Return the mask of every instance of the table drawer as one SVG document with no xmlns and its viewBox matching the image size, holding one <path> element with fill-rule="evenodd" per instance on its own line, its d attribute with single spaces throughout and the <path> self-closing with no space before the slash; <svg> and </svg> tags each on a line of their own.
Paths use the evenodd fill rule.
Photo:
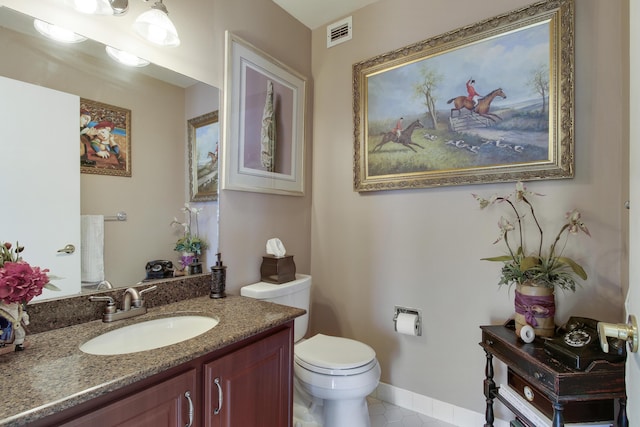
<svg viewBox="0 0 640 427">
<path fill-rule="evenodd" d="M 605 399 L 606 400 L 570 401 L 565 403 L 563 412 L 565 423 L 581 423 L 599 421 L 609 421 L 614 419 L 614 399 Z M 518 394 L 551 419 L 553 418 L 553 410 L 552 401 L 537 387 L 526 380 L 508 368 L 508 383 Z"/>
</svg>

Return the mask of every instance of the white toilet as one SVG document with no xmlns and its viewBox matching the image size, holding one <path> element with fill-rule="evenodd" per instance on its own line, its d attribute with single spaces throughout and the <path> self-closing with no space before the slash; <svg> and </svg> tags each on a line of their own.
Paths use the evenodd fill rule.
<svg viewBox="0 0 640 427">
<path fill-rule="evenodd" d="M 261 282 L 241 288 L 241 295 L 307 310 L 307 314 L 295 319 L 294 330 L 294 383 L 295 387 L 294 400 L 294 427 L 370 427 L 366 396 L 375 390 L 379 382 L 381 371 L 374 350 L 368 345 L 350 339 L 319 334 L 305 340 L 303 338 L 307 331 L 310 301 L 311 275 L 296 274 L 296 280 L 281 284 L 273 284 Z"/>
</svg>

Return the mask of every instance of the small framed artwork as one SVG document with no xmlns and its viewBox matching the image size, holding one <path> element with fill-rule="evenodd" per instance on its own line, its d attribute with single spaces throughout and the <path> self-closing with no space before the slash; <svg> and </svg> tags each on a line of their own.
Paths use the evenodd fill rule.
<svg viewBox="0 0 640 427">
<path fill-rule="evenodd" d="M 223 189 L 300 196 L 304 194 L 304 145 L 305 98 L 306 80 L 300 74 L 233 34 L 227 31 L 226 39 L 224 89 L 223 154 Z"/>
<path fill-rule="evenodd" d="M 123 108 L 81 98 L 80 103 L 80 165 L 82 173 L 97 174 L 131 177 L 131 111 Z"/>
<path fill-rule="evenodd" d="M 574 0 L 547 0 L 368 59 L 353 65 L 354 121 L 354 190 L 359 192 L 524 180 L 572 178 L 574 173 Z"/>
<path fill-rule="evenodd" d="M 219 129 L 218 111 L 214 111 L 188 120 L 189 169 L 190 171 L 190 197 L 191 201 L 213 201 L 218 199 L 218 185 Z"/>
</svg>

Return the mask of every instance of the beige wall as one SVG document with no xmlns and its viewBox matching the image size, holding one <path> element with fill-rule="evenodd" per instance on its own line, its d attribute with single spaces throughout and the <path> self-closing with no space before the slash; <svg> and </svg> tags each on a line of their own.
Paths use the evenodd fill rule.
<svg viewBox="0 0 640 427">
<path fill-rule="evenodd" d="M 482 383 L 485 358 L 478 344 L 480 337 L 479 325 L 504 322 L 512 313 L 513 292 L 497 288 L 499 266 L 479 259 L 500 254 L 503 248 L 491 245 L 498 233 L 496 223 L 501 212 L 480 211 L 470 194 L 509 193 L 513 184 L 496 184 L 382 192 L 374 194 L 358 194 L 352 190 L 353 163 L 352 64 L 531 3 L 523 0 L 460 1 L 434 0 L 383 0 L 353 13 L 353 40 L 326 50 L 325 28 L 314 29 L 312 48 L 315 86 L 311 273 L 314 281 L 311 323 L 313 331 L 355 338 L 373 346 L 382 365 L 382 382 L 483 413 Z M 621 232 L 627 214 L 623 210 L 622 183 L 628 179 L 625 170 L 623 120 L 622 22 L 621 1 L 580 0 L 576 2 L 575 101 L 576 175 L 574 179 L 530 183 L 530 189 L 548 195 L 538 201 L 538 212 L 549 234 L 560 226 L 566 211 L 579 207 L 593 237 L 571 241 L 569 249 L 583 261 L 590 278 L 576 294 L 558 295 L 557 323 L 564 323 L 571 313 L 622 322 L 621 272 L 627 268 Z M 423 309 L 424 331 L 422 338 L 394 334 L 392 320 L 394 304 Z"/>
<path fill-rule="evenodd" d="M 298 273 L 310 273 L 310 235 L 312 124 L 313 83 L 311 79 L 311 31 L 305 27 L 269 0 L 225 0 L 214 2 L 213 26 L 217 49 L 214 53 L 216 58 L 223 58 L 223 30 L 229 30 L 307 77 L 307 118 L 305 122 L 306 148 L 305 196 L 299 197 L 228 191 L 222 191 L 220 198 L 220 246 L 227 269 L 227 289 L 238 294 L 240 286 L 259 281 L 259 271 L 267 239 L 274 237 L 280 238 L 285 246 L 288 254 L 293 254 Z M 222 70 L 222 61 L 216 71 Z"/>
<path fill-rule="evenodd" d="M 352 114 L 351 67 L 354 63 L 530 3 L 524 0 L 458 1 L 454 9 L 448 0 L 384 0 L 354 13 L 354 40 L 326 50 L 324 27 L 312 33 L 268 0 L 199 0 L 196 7 L 180 7 L 180 2 L 166 1 L 184 42 L 178 49 L 154 49 L 132 37 L 123 19 L 117 28 L 98 22 L 80 22 L 52 0 L 38 1 L 41 13 L 63 17 L 75 29 L 121 47 L 131 46 L 157 62 L 222 88 L 223 78 L 224 29 L 231 30 L 310 78 L 307 130 L 307 194 L 303 198 L 224 191 L 221 195 L 221 248 L 228 271 L 228 289 L 235 293 L 241 285 L 256 280 L 266 238 L 277 236 L 283 240 L 301 272 L 310 272 L 314 275 L 312 330 L 356 338 L 373 346 L 383 367 L 382 381 L 395 386 L 480 412 L 484 411 L 481 392 L 484 364 L 477 325 L 503 322 L 512 312 L 513 293 L 497 289 L 498 267 L 478 259 L 495 254 L 496 215 L 479 211 L 470 193 L 509 192 L 512 184 L 436 188 L 360 195 L 352 191 L 353 127 Z M 575 295 L 558 295 L 560 323 L 573 313 L 614 321 L 622 321 L 621 272 L 626 269 L 624 243 L 620 233 L 625 221 L 622 184 L 627 178 L 622 129 L 624 111 L 619 100 L 626 88 L 622 74 L 621 1 L 579 0 L 576 12 L 576 178 L 568 180 L 531 183 L 533 190 L 546 194 L 538 211 L 549 226 L 568 209 L 580 207 L 593 236 L 574 246 L 591 277 Z M 425 324 L 424 335 L 419 338 L 400 336 L 393 332 L 392 316 L 395 303 L 423 309 Z M 2 0 L 19 8 L 33 2 Z M 132 2 L 132 7 L 140 9 L 142 2 Z"/>
</svg>

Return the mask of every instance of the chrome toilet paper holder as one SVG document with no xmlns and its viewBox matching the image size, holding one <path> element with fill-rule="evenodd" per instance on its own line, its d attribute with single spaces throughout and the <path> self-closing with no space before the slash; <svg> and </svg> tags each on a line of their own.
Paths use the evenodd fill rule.
<svg viewBox="0 0 640 427">
<path fill-rule="evenodd" d="M 397 323 L 398 315 L 402 313 L 405 314 L 417 315 L 416 330 L 416 336 L 422 336 L 422 314 L 420 309 L 417 309 L 399 306 L 394 306 L 394 314 L 393 319 L 394 325 L 394 329 L 397 333 Z"/>
</svg>

